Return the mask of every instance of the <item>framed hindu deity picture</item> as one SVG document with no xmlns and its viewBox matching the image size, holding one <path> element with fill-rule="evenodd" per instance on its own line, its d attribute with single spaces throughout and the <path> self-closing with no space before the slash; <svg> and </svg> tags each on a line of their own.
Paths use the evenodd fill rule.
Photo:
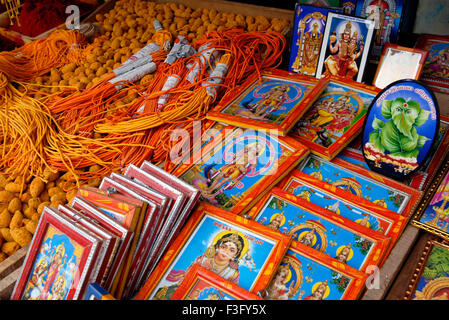
<svg viewBox="0 0 449 320">
<path fill-rule="evenodd" d="M 360 145 L 359 149 L 350 148 L 348 147 L 343 149 L 332 161 L 339 159 L 343 161 L 347 164 L 353 165 L 356 169 L 361 168 L 369 170 L 372 172 L 370 168 L 366 162 L 364 157 Z M 409 186 L 417 190 L 425 190 L 425 183 L 429 180 L 427 175 L 429 174 L 417 171 L 404 179 L 402 182 L 402 184 Z M 391 179 L 386 177 L 376 173 L 374 173 L 386 179 Z"/>
<path fill-rule="evenodd" d="M 90 283 L 87 289 L 83 300 L 116 300 L 112 295 L 99 284 L 95 282 L 91 283 Z"/>
<path fill-rule="evenodd" d="M 40 218 L 34 237 L 30 245 L 10 300 L 76 300 L 82 298 L 88 285 L 88 281 L 96 263 L 101 241 L 96 235 L 59 214 L 55 208 L 45 207 Z"/>
<path fill-rule="evenodd" d="M 301 75 L 279 69 L 275 70 L 263 72 L 261 75 L 255 74 L 249 77 L 243 85 L 228 93 L 213 110 L 209 111 L 207 115 L 208 119 L 250 129 L 261 129 L 270 130 L 270 133 L 285 136 L 313 102 L 316 96 L 320 94 L 324 87 L 318 86 L 319 80 L 313 77 Z"/>
<path fill-rule="evenodd" d="M 364 290 L 366 280 L 368 275 L 307 246 L 297 241 L 293 241 L 288 250 L 269 285 L 258 294 L 268 300 L 356 300 Z"/>
<path fill-rule="evenodd" d="M 415 48 L 416 48 L 428 51 L 428 55 L 424 65 L 420 80 L 427 84 L 433 90 L 445 93 L 449 93 L 449 69 L 447 61 L 449 60 L 449 36 L 445 36 L 426 34 L 422 34 L 418 39 Z"/>
<path fill-rule="evenodd" d="M 338 76 L 348 80 L 362 82 L 374 29 L 374 21 L 353 16 L 340 14 L 329 12 L 327 18 L 326 27 L 324 33 L 317 70 L 316 77 L 320 79 L 324 75 L 329 75 Z"/>
<path fill-rule="evenodd" d="M 365 271 L 368 266 L 373 265 L 380 266 L 390 243 L 390 238 L 333 212 L 285 191 L 276 186 L 248 212 L 247 216 L 261 224 L 282 234 L 290 236 L 294 240 L 306 245 L 358 270 Z"/>
<path fill-rule="evenodd" d="M 383 89 L 373 101 L 367 113 L 362 134 L 362 152 L 370 169 L 383 175 L 401 181 L 412 173 L 418 171 L 431 155 L 433 145 L 438 141 L 439 127 L 440 122 L 438 102 L 430 89 L 421 82 L 414 80 L 400 80 L 394 82 Z"/>
<path fill-rule="evenodd" d="M 170 299 L 171 300 L 263 300 L 259 296 L 246 290 L 230 281 L 219 276 L 215 273 L 205 268 L 198 264 L 194 264 Z"/>
<path fill-rule="evenodd" d="M 406 218 L 386 208 L 378 206 L 373 206 L 373 203 L 352 193 L 315 178 L 298 170 L 294 170 L 277 186 L 285 191 L 317 205 L 324 209 L 329 210 L 339 215 L 386 236 L 392 239 L 390 247 L 392 247 L 402 232 L 407 222 Z"/>
<path fill-rule="evenodd" d="M 395 180 L 387 178 L 368 169 L 365 169 L 347 162 L 338 158 L 334 158 L 331 162 L 314 155 L 309 157 L 298 166 L 299 171 L 332 186 L 346 191 L 360 198 L 362 198 L 370 202 L 381 210 L 392 212 L 402 216 L 407 219 L 414 210 L 421 197 L 422 193 L 417 190 Z"/>
<path fill-rule="evenodd" d="M 446 158 L 434 179 L 432 183 L 428 188 L 419 205 L 412 220 L 412 224 L 431 233 L 435 234 L 449 241 L 449 225 L 448 221 L 449 213 L 448 205 L 449 197 L 449 162 Z"/>
<path fill-rule="evenodd" d="M 264 288 L 272 278 L 272 270 L 276 269 L 290 244 L 291 238 L 238 215 L 233 214 L 205 202 L 202 202 L 186 223 L 182 231 L 169 248 L 159 263 L 136 296 L 135 300 L 166 300 L 170 299 L 192 267 L 197 264 L 207 269 L 250 292 L 255 293 Z"/>
<path fill-rule="evenodd" d="M 398 80 L 405 79 L 413 79 L 418 80 L 421 74 L 428 53 L 424 50 L 413 48 L 409 48 L 389 43 L 385 43 L 383 51 L 373 82 L 373 85 L 383 90 L 388 85 Z"/>
<path fill-rule="evenodd" d="M 341 0 L 342 13 L 348 15 L 355 15 L 357 0 Z"/>
<path fill-rule="evenodd" d="M 296 139 L 309 148 L 311 152 L 329 160 L 333 158 L 356 137 L 361 132 L 366 113 L 371 102 L 380 90 L 372 86 L 368 86 L 354 81 L 346 80 L 339 77 L 327 76 L 320 80 L 326 88 L 307 111 L 296 124 L 291 131 L 289 135 Z"/>
<path fill-rule="evenodd" d="M 358 0 L 357 2 L 355 15 L 368 19 L 374 22 L 375 33 L 373 37 L 373 43 L 372 52 L 374 57 L 380 57 L 383 47 L 387 43 L 395 43 L 397 42 L 404 0 Z"/>
<path fill-rule="evenodd" d="M 420 260 L 417 264 L 416 268 L 404 297 L 405 300 L 449 300 L 449 245 L 445 242 L 434 240 L 428 240 L 421 254 Z"/>
<path fill-rule="evenodd" d="M 262 130 L 245 129 L 232 126 L 227 128 L 222 130 L 208 143 L 191 156 L 189 155 L 173 173 L 176 176 L 201 190 L 201 199 L 235 214 L 242 214 L 249 210 L 267 191 L 277 183 L 310 152 L 304 145 L 292 138 L 287 136 L 268 135 Z"/>
<path fill-rule="evenodd" d="M 327 16 L 327 12 L 341 12 L 341 8 L 320 7 L 309 5 L 305 5 L 297 3 L 295 7 L 295 17 L 289 64 L 289 71 L 310 76 L 315 76 L 325 28 Z"/>
</svg>

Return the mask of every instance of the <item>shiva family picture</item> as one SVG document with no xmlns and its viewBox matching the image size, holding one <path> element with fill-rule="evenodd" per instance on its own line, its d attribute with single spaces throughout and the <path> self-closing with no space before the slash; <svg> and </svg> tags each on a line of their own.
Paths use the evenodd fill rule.
<svg viewBox="0 0 449 320">
<path fill-rule="evenodd" d="M 319 78 L 328 74 L 342 77 L 359 82 L 362 81 L 366 63 L 370 48 L 374 29 L 374 21 L 365 19 L 328 12 L 327 21 L 318 63 L 317 76 Z"/>
<path fill-rule="evenodd" d="M 167 300 L 171 297 L 194 264 L 197 264 L 213 272 L 219 276 L 247 290 L 251 291 L 265 265 L 267 258 L 275 248 L 275 244 L 272 240 L 263 238 L 257 234 L 211 216 L 206 215 L 200 222 L 172 263 L 165 273 L 149 298 L 155 300 Z"/>
<path fill-rule="evenodd" d="M 51 226 L 49 226 L 33 266 L 23 294 L 22 299 L 27 300 L 65 300 L 70 289 L 77 277 L 79 277 L 78 272 L 78 264 L 83 251 L 83 248 L 76 243 L 67 236 Z"/>
<path fill-rule="evenodd" d="M 329 147 L 337 140 L 350 128 L 365 115 L 368 108 L 371 102 L 374 98 L 374 94 L 368 93 L 337 82 L 331 81 L 321 95 L 298 122 L 293 129 L 293 133 L 309 141 L 327 148 Z"/>
<path fill-rule="evenodd" d="M 275 137 L 253 130 L 236 130 L 228 136 L 225 141 L 215 146 L 212 151 L 206 155 L 203 154 L 202 162 L 194 165 L 187 170 L 180 178 L 198 188 L 201 192 L 203 199 L 223 209 L 228 210 L 232 209 L 246 194 L 255 188 L 257 188 L 264 177 L 269 176 L 275 173 L 279 164 L 294 152 Z"/>
</svg>

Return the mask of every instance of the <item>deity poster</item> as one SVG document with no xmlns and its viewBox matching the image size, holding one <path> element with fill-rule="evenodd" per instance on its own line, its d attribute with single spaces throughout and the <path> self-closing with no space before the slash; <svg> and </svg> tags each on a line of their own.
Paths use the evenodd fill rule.
<svg viewBox="0 0 449 320">
<path fill-rule="evenodd" d="M 320 78 L 324 75 L 340 76 L 346 79 L 362 82 L 363 77 L 373 35 L 374 29 L 374 21 L 357 17 L 329 12 L 327 17 L 327 21 L 322 43 L 316 76 Z"/>
<path fill-rule="evenodd" d="M 373 55 L 376 57 L 380 57 L 385 43 L 395 43 L 397 42 L 401 19 L 402 10 L 404 4 L 404 0 L 358 0 L 357 2 L 355 15 L 374 21 L 375 23 L 374 27 L 375 31 L 373 42 Z"/>
<path fill-rule="evenodd" d="M 311 76 L 315 76 L 318 63 L 318 60 L 325 29 L 328 12 L 341 12 L 340 8 L 317 7 L 309 5 L 296 4 L 294 30 L 290 55 L 289 71 Z"/>
</svg>

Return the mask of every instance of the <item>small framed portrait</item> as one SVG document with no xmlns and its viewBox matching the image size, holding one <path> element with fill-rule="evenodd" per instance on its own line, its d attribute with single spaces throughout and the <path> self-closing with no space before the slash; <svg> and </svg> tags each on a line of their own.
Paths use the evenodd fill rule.
<svg viewBox="0 0 449 320">
<path fill-rule="evenodd" d="M 449 162 L 446 158 L 433 181 L 429 186 L 418 207 L 412 220 L 412 224 L 420 228 L 437 235 L 449 241 L 449 204 L 448 206 L 449 198 Z"/>
<path fill-rule="evenodd" d="M 391 178 L 401 181 L 414 172 L 418 171 L 431 155 L 432 147 L 438 138 L 440 121 L 438 103 L 432 91 L 421 82 L 414 80 L 399 80 L 390 84 L 380 92 L 372 102 L 368 111 L 363 128 L 362 139 L 362 151 L 366 161 L 371 170 Z"/>
<path fill-rule="evenodd" d="M 428 53 L 424 50 L 413 48 L 409 48 L 390 43 L 386 43 L 384 46 L 383 52 L 374 77 L 373 85 L 383 90 L 388 85 L 398 80 L 407 79 L 413 79 L 418 80 L 421 74 Z"/>
<path fill-rule="evenodd" d="M 114 258 L 103 286 L 105 289 L 110 290 L 113 282 L 119 273 L 120 268 L 124 262 L 130 247 L 134 233 L 126 227 L 121 224 L 84 198 L 76 196 L 71 203 L 72 208 L 80 212 L 90 219 L 96 222 L 110 232 L 119 238 L 119 242 L 114 254 Z"/>
<path fill-rule="evenodd" d="M 328 12 L 327 21 L 320 53 L 316 77 L 320 78 L 324 75 L 329 75 L 338 76 L 353 81 L 362 82 L 373 35 L 374 27 L 374 21 L 353 16 Z"/>
<path fill-rule="evenodd" d="M 374 22 L 375 33 L 373 37 L 372 53 L 374 57 L 379 58 L 382 52 L 383 46 L 387 43 L 396 43 L 398 39 L 398 35 L 400 26 L 402 11 L 404 4 L 404 0 L 357 0 L 355 15 L 364 18 L 368 19 Z"/>
<path fill-rule="evenodd" d="M 261 224 L 282 234 L 292 237 L 292 239 L 323 253 L 362 272 L 370 265 L 380 266 L 392 239 L 386 236 L 319 206 L 302 198 L 275 187 L 251 209 L 247 216 Z"/>
<path fill-rule="evenodd" d="M 373 203 L 352 193 L 313 177 L 298 170 L 293 170 L 278 186 L 283 190 L 297 196 L 322 208 L 333 212 L 359 224 L 367 228 L 371 229 L 392 239 L 391 248 L 394 244 L 402 232 L 407 222 L 406 218 L 388 209 L 381 206 L 373 206 Z"/>
<path fill-rule="evenodd" d="M 318 60 L 325 29 L 328 12 L 334 12 L 341 13 L 341 8 L 319 7 L 320 6 L 306 5 L 297 3 L 295 7 L 295 17 L 289 64 L 289 71 L 314 77 L 316 75 L 316 71 L 318 64 Z"/>
<path fill-rule="evenodd" d="M 342 13 L 348 15 L 355 15 L 357 0 L 341 0 Z"/>
<path fill-rule="evenodd" d="M 228 126 L 217 133 L 212 140 L 187 158 L 182 163 L 172 174 L 200 189 L 202 201 L 206 201 L 218 207 L 235 214 L 242 214 L 249 210 L 267 191 L 277 183 L 310 152 L 303 144 L 288 136 L 284 137 L 268 134 L 262 130 L 246 129 L 232 126 Z"/>
<path fill-rule="evenodd" d="M 311 152 L 329 160 L 333 158 L 356 137 L 361 132 L 366 113 L 370 104 L 380 90 L 372 86 L 368 86 L 357 82 L 344 79 L 339 77 L 328 76 L 320 80 L 326 88 L 307 111 L 296 124 L 289 135 L 311 149 Z"/>
<path fill-rule="evenodd" d="M 208 112 L 207 117 L 208 119 L 250 129 L 260 129 L 271 130 L 272 133 L 285 136 L 313 102 L 316 96 L 318 96 L 324 88 L 318 86 L 319 80 L 313 77 L 296 74 L 278 69 L 276 70 L 263 72 L 260 76 L 257 74 L 250 76 L 244 84 L 235 90 L 229 92 L 214 109 Z"/>
<path fill-rule="evenodd" d="M 282 261 L 269 285 L 258 294 L 268 300 L 356 300 L 364 290 L 366 280 L 368 275 L 347 265 L 336 260 L 297 241 L 293 241 Z"/>
<path fill-rule="evenodd" d="M 364 199 L 377 206 L 379 210 L 383 210 L 393 212 L 407 219 L 416 207 L 423 193 L 404 184 L 375 173 L 367 169 L 352 164 L 338 158 L 328 161 L 317 156 L 310 157 L 298 166 L 298 170 L 312 177 Z"/>
<path fill-rule="evenodd" d="M 265 227 L 254 221 L 249 220 L 216 207 L 206 202 L 202 202 L 186 223 L 182 231 L 169 248 L 159 263 L 136 296 L 136 300 L 169 300 L 192 268 L 196 263 L 207 269 L 250 292 L 256 293 L 267 285 L 271 278 L 272 272 L 279 264 L 291 241 L 290 237 Z"/>
<path fill-rule="evenodd" d="M 449 36 L 422 34 L 418 39 L 415 48 L 428 51 L 428 55 L 424 65 L 420 80 L 429 86 L 433 90 L 445 93 L 449 93 L 449 68 L 447 62 L 449 59 Z"/>
<path fill-rule="evenodd" d="M 215 273 L 195 263 L 192 267 L 170 299 L 171 300 L 250 300 L 262 300 L 262 298 L 257 295 L 246 290 L 230 281 L 219 276 Z"/>
<path fill-rule="evenodd" d="M 428 240 L 422 252 L 414 273 L 411 279 L 404 298 L 406 300 L 449 300 L 449 246 L 447 242 L 434 240 Z"/>
<path fill-rule="evenodd" d="M 85 228 L 75 224 L 70 220 L 62 216 L 55 208 L 45 207 L 21 269 L 21 273 L 16 283 L 10 300 L 73 300 L 82 299 L 97 261 L 100 248 L 102 243 L 101 239 Z"/>
</svg>

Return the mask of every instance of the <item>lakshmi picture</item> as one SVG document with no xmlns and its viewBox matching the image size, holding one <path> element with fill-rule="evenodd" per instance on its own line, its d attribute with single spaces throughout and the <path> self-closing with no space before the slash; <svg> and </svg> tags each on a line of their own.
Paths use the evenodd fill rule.
<svg viewBox="0 0 449 320">
<path fill-rule="evenodd" d="M 260 293 L 265 300 L 341 300 L 350 286 L 353 280 L 328 266 L 313 260 L 296 250 L 289 249 L 277 270 L 271 282 L 267 288 Z"/>
<path fill-rule="evenodd" d="M 390 187 L 386 185 L 357 173 L 314 155 L 310 155 L 298 168 L 298 170 L 315 178 L 320 180 L 365 199 L 379 206 L 384 207 L 394 212 L 402 213 L 410 200 L 410 196 L 404 192 Z"/>
<path fill-rule="evenodd" d="M 307 92 L 311 91 L 313 84 L 309 83 L 270 77 L 268 76 L 262 76 L 262 82 L 258 81 L 254 82 L 245 92 L 220 112 L 222 113 L 239 116 L 244 118 L 277 124 L 281 124 L 288 116 L 291 111 L 298 105 Z"/>
<path fill-rule="evenodd" d="M 213 272 L 219 276 L 249 291 L 251 290 L 266 262 L 267 257 L 275 247 L 275 241 L 267 239 L 233 224 L 225 222 L 212 216 L 206 215 L 197 226 L 165 273 L 149 298 L 155 300 L 168 300 L 176 290 L 193 265 L 197 264 Z"/>
<path fill-rule="evenodd" d="M 315 144 L 328 148 L 344 135 L 347 131 L 365 115 L 368 108 L 375 95 L 351 87 L 335 81 L 330 81 L 322 94 L 308 110 L 302 118 L 297 123 L 292 131 L 296 135 Z"/>
<path fill-rule="evenodd" d="M 327 16 L 327 12 L 339 12 L 342 10 L 338 8 L 331 8 L 297 4 L 296 6 L 295 25 L 293 30 L 295 31 L 292 42 L 289 66 L 289 71 L 291 71 L 310 76 L 315 76 L 325 28 Z"/>
<path fill-rule="evenodd" d="M 293 175 L 289 177 L 286 185 L 281 187 L 282 189 L 303 199 L 351 220 L 363 226 L 371 229 L 382 234 L 387 234 L 392 226 L 392 222 L 379 215 L 376 215 L 344 199 L 336 198 L 331 192 L 327 193 L 315 187 L 300 180 Z"/>
<path fill-rule="evenodd" d="M 242 130 L 236 129 L 226 136 L 225 141 L 214 148 L 210 153 L 203 155 L 201 161 L 193 165 L 185 172 L 181 174 L 180 178 L 200 190 L 204 200 L 226 210 L 231 210 L 250 190 L 254 189 L 261 180 L 276 173 L 279 164 L 292 154 L 293 150 L 273 136 L 265 135 L 255 130 Z"/>
<path fill-rule="evenodd" d="M 413 293 L 407 298 L 414 300 L 449 300 L 449 246 L 433 241 L 432 241 L 430 252 L 426 252 L 425 261 L 423 264 L 419 277 L 414 281 L 415 283 Z"/>
<path fill-rule="evenodd" d="M 391 178 L 401 180 L 413 172 L 417 171 L 426 161 L 439 134 L 439 110 L 437 102 L 432 92 L 421 83 L 414 80 L 399 80 L 386 87 L 374 101 L 368 112 L 362 136 L 362 149 L 366 162 L 372 170 Z"/>
<path fill-rule="evenodd" d="M 396 43 L 398 38 L 399 27 L 401 19 L 402 9 L 404 4 L 404 0 L 358 0 L 357 2 L 355 15 L 375 21 L 375 33 L 373 43 L 373 54 L 378 57 L 381 56 L 383 45 L 387 43 Z"/>
<path fill-rule="evenodd" d="M 318 64 L 317 75 L 318 78 L 328 74 L 335 76 L 339 76 L 353 81 L 362 82 L 364 72 L 374 29 L 374 21 L 357 17 L 328 12 L 327 21 L 325 30 Z"/>
<path fill-rule="evenodd" d="M 319 214 L 314 212 L 310 212 L 298 206 L 293 203 L 274 195 L 270 194 L 260 211 L 254 216 L 254 220 L 272 229 L 291 236 L 296 241 L 311 248 L 322 252 L 335 259 L 356 269 L 362 268 L 373 247 L 373 241 L 365 238 L 349 228 L 345 228 L 331 221 L 324 218 Z"/>
<path fill-rule="evenodd" d="M 21 299 L 28 300 L 65 300 L 70 289 L 74 281 L 79 276 L 78 271 L 78 264 L 83 251 L 83 248 L 72 240 L 66 235 L 50 225 L 47 230 L 42 242 L 38 255 L 37 255 Z"/>
</svg>

